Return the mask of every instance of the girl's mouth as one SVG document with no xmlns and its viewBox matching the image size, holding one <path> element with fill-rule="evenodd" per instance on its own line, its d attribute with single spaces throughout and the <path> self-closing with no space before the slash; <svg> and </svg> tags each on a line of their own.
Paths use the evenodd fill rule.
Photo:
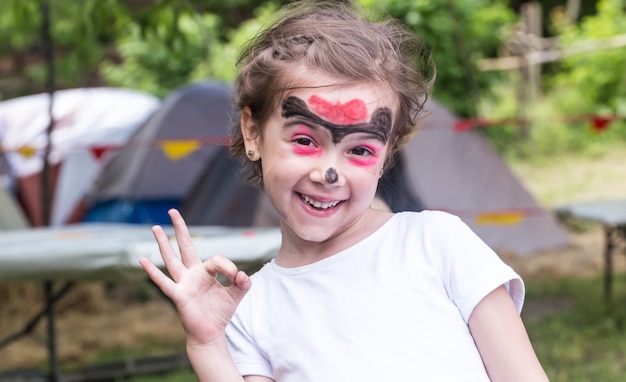
<svg viewBox="0 0 626 382">
<path fill-rule="evenodd" d="M 318 201 L 306 195 L 302 194 L 300 194 L 301 199 L 306 203 L 312 207 L 319 210 L 325 210 L 336 206 L 337 205 L 342 201 L 338 200 L 325 202 Z"/>
</svg>

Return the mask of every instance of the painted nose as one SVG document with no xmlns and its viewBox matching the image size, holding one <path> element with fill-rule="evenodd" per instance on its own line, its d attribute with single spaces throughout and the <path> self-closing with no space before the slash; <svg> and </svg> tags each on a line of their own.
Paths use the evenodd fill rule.
<svg viewBox="0 0 626 382">
<path fill-rule="evenodd" d="M 329 167 L 326 171 L 324 177 L 325 175 L 325 181 L 330 184 L 335 184 L 338 180 L 339 176 L 335 168 L 333 167 Z"/>
<path fill-rule="evenodd" d="M 345 179 L 339 168 L 335 166 L 324 165 L 320 165 L 310 173 L 310 179 L 315 182 L 320 183 L 326 186 L 339 186 L 345 184 Z"/>
</svg>

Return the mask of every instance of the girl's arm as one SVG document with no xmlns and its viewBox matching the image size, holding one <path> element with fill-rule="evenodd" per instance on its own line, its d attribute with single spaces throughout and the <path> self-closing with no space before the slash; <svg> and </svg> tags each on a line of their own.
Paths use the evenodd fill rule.
<svg viewBox="0 0 626 382">
<path fill-rule="evenodd" d="M 509 294 L 504 286 L 500 286 L 485 297 L 474 309 L 469 320 L 469 328 L 479 351 L 491 381 L 548 381 L 547 376 L 540 363 L 535 353 L 521 318 Z"/>
<path fill-rule="evenodd" d="M 247 376 L 242 378 L 233 361 L 230 355 L 225 339 L 218 344 L 210 346 L 197 346 L 187 343 L 187 353 L 191 364 L 200 382 L 211 381 L 234 381 L 257 382 L 275 382 L 271 379 L 263 376 Z"/>
</svg>

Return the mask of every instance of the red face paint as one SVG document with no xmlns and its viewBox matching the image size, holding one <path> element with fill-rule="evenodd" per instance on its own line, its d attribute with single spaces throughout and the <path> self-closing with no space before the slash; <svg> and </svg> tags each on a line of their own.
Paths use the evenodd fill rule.
<svg viewBox="0 0 626 382">
<path fill-rule="evenodd" d="M 293 143 L 293 151 L 295 154 L 302 155 L 319 157 L 322 153 L 322 149 L 315 142 L 311 137 L 311 133 L 307 128 L 303 126 L 299 126 L 296 130 L 296 132 L 292 135 L 291 140 Z M 309 144 L 307 146 L 307 140 Z"/>
<path fill-rule="evenodd" d="M 358 157 L 354 158 L 354 157 L 350 159 L 350 162 L 354 165 L 360 167 L 371 167 L 375 166 L 378 162 L 378 157 L 361 157 L 363 158 Z"/>
<path fill-rule="evenodd" d="M 360 122 L 365 121 L 367 117 L 367 108 L 364 102 L 359 99 L 354 99 L 344 103 L 338 101 L 333 103 L 325 100 L 313 94 L 308 101 L 311 110 L 321 117 L 335 124 L 348 125 Z"/>
<path fill-rule="evenodd" d="M 376 165 L 379 161 L 379 156 L 378 154 L 382 148 L 366 144 L 363 144 L 359 146 L 352 149 L 351 152 L 350 161 L 353 165 L 361 167 L 371 167 Z M 363 152 L 367 155 L 358 155 L 363 153 Z"/>
</svg>

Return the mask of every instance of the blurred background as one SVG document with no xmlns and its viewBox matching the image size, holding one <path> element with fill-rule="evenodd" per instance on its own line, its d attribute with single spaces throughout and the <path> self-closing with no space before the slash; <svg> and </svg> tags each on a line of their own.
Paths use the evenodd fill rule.
<svg viewBox="0 0 626 382">
<path fill-rule="evenodd" d="M 437 81 L 433 96 L 462 117 L 485 117 L 499 125 L 497 129 L 483 129 L 498 148 L 509 155 L 546 155 L 566 150 L 591 150 L 596 142 L 625 136 L 623 121 L 602 126 L 596 122 L 595 130 L 606 129 L 606 134 L 595 134 L 588 126 L 591 116 L 620 119 L 626 112 L 624 81 L 624 3 L 619 0 L 546 0 L 534 2 L 494 0 L 428 0 L 418 1 L 386 0 L 376 1 L 360 0 L 371 12 L 384 12 L 402 20 L 425 40 L 437 65 Z M 182 85 L 209 78 L 231 82 L 236 75 L 235 62 L 240 46 L 271 18 L 281 1 L 239 0 L 234 1 L 188 0 L 108 0 L 63 1 L 2 0 L 0 18 L 0 98 L 7 99 L 45 91 L 49 80 L 46 53 L 50 49 L 54 57 L 54 80 L 56 89 L 102 86 L 128 87 L 163 97 Z M 44 39 L 43 20 L 49 18 L 50 43 Z"/>
<path fill-rule="evenodd" d="M 499 254 L 524 277 L 529 292 L 523 316 L 538 354 L 552 381 L 626 381 L 626 289 L 624 256 L 615 257 L 612 299 L 603 298 L 604 255 L 608 238 L 607 225 L 563 213 L 563 206 L 626 199 L 626 4 L 624 0 L 358 0 L 372 14 L 386 13 L 399 19 L 424 39 L 437 66 L 437 78 L 432 97 L 456 115 L 455 132 L 471 131 L 483 138 L 542 207 L 554 214 L 568 234 L 568 245 L 523 256 L 504 251 Z M 242 0 L 0 0 L 0 103 L 38 94 L 88 88 L 126 89 L 143 94 L 144 104 L 125 103 L 128 114 L 124 120 L 136 128 L 169 97 L 185 87 L 209 80 L 230 85 L 236 76 L 235 62 L 241 46 L 266 24 L 284 1 Z M 109 359 L 184 352 L 184 339 L 174 311 L 151 289 L 133 284 L 100 285 L 86 282 L 63 298 L 58 306 L 59 355 L 64 371 Z M 36 311 L 34 305 L 45 300 L 41 290 L 24 281 L 0 284 L 0 338 L 16 329 L 18 322 Z M 0 371 L 21 368 L 46 370 L 46 353 L 37 340 L 28 337 L 0 349 Z M 8 147 L 8 133 L 3 133 L 0 107 L 0 138 L 2 154 L 29 157 L 28 145 Z M 161 375 L 153 380 L 195 380 L 184 364 L 169 377 Z M 103 150 L 118 147 L 130 137 L 131 131 L 101 142 Z M 8 163 L 2 160 L 0 171 L 9 189 L 18 187 Z M 623 253 L 626 212 L 616 231 L 618 252 Z M 28 217 L 26 225 L 47 225 L 52 216 Z M 27 210 L 28 199 L 18 201 Z"/>
</svg>

